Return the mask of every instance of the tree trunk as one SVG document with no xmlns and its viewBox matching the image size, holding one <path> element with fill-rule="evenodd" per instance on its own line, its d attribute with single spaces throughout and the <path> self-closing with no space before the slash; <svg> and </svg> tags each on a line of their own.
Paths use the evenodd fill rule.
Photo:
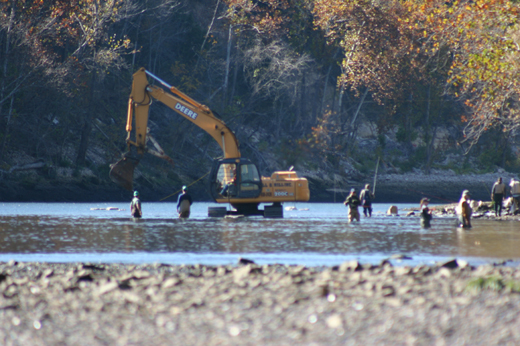
<svg viewBox="0 0 520 346">
<path fill-rule="evenodd" d="M 92 127 L 92 115 L 95 111 L 94 106 L 96 103 L 95 97 L 96 81 L 96 72 L 93 70 L 91 78 L 91 88 L 89 104 L 86 108 L 87 110 L 84 115 L 84 122 L 82 128 L 80 140 L 76 161 L 76 165 L 80 166 L 84 166 L 86 161 L 86 155 L 88 148 L 89 140 Z"/>
<path fill-rule="evenodd" d="M 11 3 L 11 10 L 10 17 L 5 40 L 5 54 L 3 64 L 3 74 L 1 80 L 0 96 L 0 100 L 3 100 L 5 96 L 6 82 L 7 73 L 10 48 L 10 42 L 11 30 L 14 22 L 15 12 L 15 1 L 13 0 Z M 4 132 L 4 136 L 2 146 L 0 153 L 0 161 L 3 157 L 8 135 L 9 126 L 12 113 L 13 103 L 14 99 L 14 95 L 11 95 L 10 105 L 6 123 Z M 0 120 L 2 114 L 3 102 L 0 105 Z"/>
<path fill-rule="evenodd" d="M 132 56 L 132 67 L 130 72 L 133 73 L 135 64 L 136 56 L 138 49 L 137 50 L 138 45 L 138 41 L 140 30 L 142 17 L 143 15 L 142 13 L 140 16 L 139 14 L 139 19 L 138 24 L 136 30 L 136 35 L 134 44 L 134 48 Z"/>
<path fill-rule="evenodd" d="M 228 89 L 229 72 L 230 66 L 231 53 L 232 35 L 232 25 L 229 26 L 228 37 L 227 52 L 225 77 L 223 89 L 223 102 L 222 107 L 224 108 L 227 104 L 227 100 L 226 100 L 228 93 L 227 89 Z"/>
<path fill-rule="evenodd" d="M 507 151 L 509 140 L 510 132 L 507 132 L 507 136 L 503 137 L 503 147 L 502 158 L 501 167 L 505 169 L 506 161 Z"/>
<path fill-rule="evenodd" d="M 332 65 L 329 65 L 328 71 L 325 78 L 325 82 L 324 85 L 322 98 L 320 108 L 320 113 L 324 113 L 323 112 L 325 105 L 326 96 L 327 92 L 328 82 L 332 67 Z"/>
<path fill-rule="evenodd" d="M 218 0 L 215 8 L 211 23 L 210 24 L 208 28 L 208 30 L 205 36 L 202 44 L 200 50 L 200 52 L 202 52 L 204 48 L 206 42 L 208 38 L 214 24 L 214 22 L 216 18 L 220 2 L 220 0 Z M 197 66 L 199 62 L 200 61 L 197 61 Z M 199 56 L 200 58 L 200 55 Z"/>
<path fill-rule="evenodd" d="M 427 92 L 427 107 L 425 116 L 424 131 L 424 136 L 426 147 L 426 164 L 425 168 L 426 174 L 430 175 L 430 163 L 432 154 L 434 137 L 430 132 L 430 125 L 429 123 L 431 103 L 431 85 L 429 85 Z"/>
<path fill-rule="evenodd" d="M 430 174 L 432 164 L 433 160 L 433 154 L 434 148 L 435 150 L 434 144 L 436 137 L 437 126 L 436 125 L 433 129 L 430 141 L 429 142 L 427 149 L 427 155 L 426 174 Z"/>
<path fill-rule="evenodd" d="M 304 117 L 305 112 L 306 82 L 306 76 L 305 71 L 302 76 L 302 82 L 300 90 L 300 99 L 298 112 L 299 112 L 295 127 L 297 130 L 301 130 L 305 128 L 304 122 L 305 124 Z"/>
<path fill-rule="evenodd" d="M 14 96 L 15 95 L 12 95 L 10 100 L 10 104 L 8 113 L 4 132 L 4 136 L 2 146 L 0 153 L 0 160 L 3 158 L 9 135 L 9 129 L 13 110 Z"/>
<path fill-rule="evenodd" d="M 412 122 L 413 100 L 413 92 L 410 92 L 409 103 L 409 110 L 408 114 L 405 115 L 405 122 L 404 126 L 405 132 L 405 146 L 406 146 L 408 150 L 408 154 L 411 155 L 413 151 L 412 141 L 411 137 L 412 137 Z"/>
<path fill-rule="evenodd" d="M 348 147 L 354 140 L 356 132 L 356 128 L 355 125 L 361 109 L 364 103 L 364 102 L 369 90 L 367 87 L 365 91 L 362 96 L 357 108 L 352 118 L 352 120 L 348 129 L 347 141 L 345 147 Z"/>
</svg>

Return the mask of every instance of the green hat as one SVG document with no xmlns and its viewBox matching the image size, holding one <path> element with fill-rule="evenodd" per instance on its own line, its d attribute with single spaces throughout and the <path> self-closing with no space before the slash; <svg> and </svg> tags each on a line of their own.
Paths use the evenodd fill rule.
<svg viewBox="0 0 520 346">
<path fill-rule="evenodd" d="M 138 191 L 134 191 L 134 196 L 139 196 L 139 192 Z"/>
</svg>

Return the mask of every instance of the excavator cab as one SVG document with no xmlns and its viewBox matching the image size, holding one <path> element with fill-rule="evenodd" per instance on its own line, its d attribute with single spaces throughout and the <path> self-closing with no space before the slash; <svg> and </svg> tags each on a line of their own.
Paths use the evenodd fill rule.
<svg viewBox="0 0 520 346">
<path fill-rule="evenodd" d="M 261 195 L 262 187 L 262 181 L 256 165 L 247 159 L 241 158 L 230 158 L 226 159 L 218 159 L 213 162 L 210 178 L 210 190 L 212 198 L 216 201 L 218 199 L 237 199 L 256 198 Z"/>
</svg>

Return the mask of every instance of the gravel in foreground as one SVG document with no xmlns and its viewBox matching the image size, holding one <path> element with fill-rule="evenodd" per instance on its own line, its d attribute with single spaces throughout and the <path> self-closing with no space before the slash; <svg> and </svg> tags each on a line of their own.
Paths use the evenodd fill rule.
<svg viewBox="0 0 520 346">
<path fill-rule="evenodd" d="M 520 345 L 520 268 L 488 265 L 474 268 L 462 262 L 452 261 L 439 266 L 393 267 L 387 261 L 378 266 L 349 262 L 337 267 L 316 267 L 244 264 L 224 266 L 195 266 L 95 264 L 17 263 L 0 263 L 0 342 L 4 345 L 505 345 Z"/>
</svg>

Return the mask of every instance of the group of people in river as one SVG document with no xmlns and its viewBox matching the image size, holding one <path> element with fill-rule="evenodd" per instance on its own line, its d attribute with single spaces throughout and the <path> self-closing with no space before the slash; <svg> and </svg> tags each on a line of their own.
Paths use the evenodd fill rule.
<svg viewBox="0 0 520 346">
<path fill-rule="evenodd" d="M 364 189 L 361 190 L 359 198 L 357 194 L 356 189 L 352 188 L 349 194 L 344 202 L 344 205 L 349 207 L 349 222 L 356 221 L 360 221 L 360 215 L 358 209 L 359 205 L 363 207 L 363 213 L 365 217 L 372 217 L 372 201 L 375 197 L 373 193 L 370 190 L 370 185 L 366 184 Z"/>
<path fill-rule="evenodd" d="M 193 202 L 192 197 L 188 194 L 187 190 L 187 186 L 182 186 L 182 192 L 179 194 L 177 204 L 177 212 L 179 218 L 189 218 L 190 214 L 190 209 Z M 132 217 L 137 218 L 141 218 L 143 214 L 142 212 L 141 203 L 139 196 L 139 191 L 134 191 L 133 198 L 130 205 L 130 209 Z"/>
<path fill-rule="evenodd" d="M 492 187 L 491 194 L 491 199 L 493 202 L 495 216 L 500 217 L 503 209 L 503 202 L 508 195 L 510 196 L 511 212 L 513 214 L 519 210 L 520 198 L 520 182 L 512 177 L 509 186 L 506 185 L 500 176 Z M 348 216 L 349 222 L 360 221 L 360 215 L 358 207 L 362 206 L 364 216 L 368 218 L 372 217 L 372 202 L 375 198 L 374 192 L 370 190 L 370 184 L 366 184 L 358 195 L 356 189 L 353 187 L 343 204 L 349 208 Z M 470 205 L 470 194 L 468 190 L 464 190 L 458 204 L 456 210 L 458 217 L 458 222 L 460 227 L 467 228 L 471 227 L 471 221 L 472 209 Z M 190 215 L 190 208 L 193 202 L 192 198 L 187 192 L 187 186 L 183 186 L 177 202 L 177 212 L 179 218 L 188 218 Z M 428 207 L 430 200 L 426 197 L 421 199 L 419 208 L 422 227 L 427 228 L 431 227 L 432 212 Z M 138 190 L 134 191 L 133 198 L 130 205 L 131 215 L 135 218 L 141 218 L 143 214 Z"/>
<path fill-rule="evenodd" d="M 502 178 L 498 178 L 492 187 L 491 194 L 495 216 L 500 217 L 503 210 L 503 202 L 509 194 L 509 202 L 511 206 L 510 213 L 513 214 L 519 212 L 520 196 L 520 182 L 512 177 L 509 186 L 502 182 Z M 373 191 L 370 191 L 370 185 L 367 183 L 358 196 L 356 189 L 352 188 L 344 203 L 345 206 L 349 207 L 348 218 L 349 216 L 349 222 L 360 221 L 360 215 L 357 207 L 362 206 L 364 217 L 372 217 L 372 202 L 375 197 Z M 470 203 L 470 194 L 469 190 L 464 190 L 456 208 L 456 212 L 458 219 L 458 226 L 464 228 L 471 228 L 471 223 L 472 209 Z M 428 206 L 430 201 L 427 197 L 421 199 L 419 208 L 420 222 L 422 227 L 427 228 L 431 227 L 432 213 Z"/>
</svg>

